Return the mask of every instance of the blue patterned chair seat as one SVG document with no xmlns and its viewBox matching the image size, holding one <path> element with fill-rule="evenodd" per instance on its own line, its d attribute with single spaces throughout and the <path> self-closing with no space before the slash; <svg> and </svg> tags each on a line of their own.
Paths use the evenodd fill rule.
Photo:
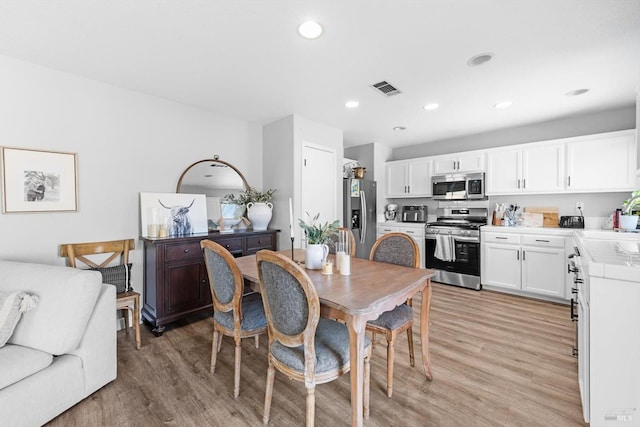
<svg viewBox="0 0 640 427">
<path fill-rule="evenodd" d="M 402 304 L 389 311 L 384 312 L 376 319 L 368 322 L 368 324 L 391 330 L 398 328 L 412 320 L 413 316 L 413 309 L 406 304 Z"/>
<path fill-rule="evenodd" d="M 242 312 L 243 316 L 241 324 L 241 330 L 253 330 L 266 327 L 266 319 L 262 300 L 259 294 L 252 294 L 250 295 L 244 296 L 241 302 L 242 306 Z M 214 320 L 224 327 L 231 330 L 234 328 L 233 317 L 233 311 L 226 312 L 214 311 Z"/>
</svg>

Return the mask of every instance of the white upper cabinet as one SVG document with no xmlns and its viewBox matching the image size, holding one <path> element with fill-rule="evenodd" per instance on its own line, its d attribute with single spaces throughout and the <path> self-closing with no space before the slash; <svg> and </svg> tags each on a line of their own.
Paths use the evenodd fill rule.
<svg viewBox="0 0 640 427">
<path fill-rule="evenodd" d="M 490 150 L 487 155 L 487 195 L 523 193 L 552 193 L 564 191 L 564 144 L 559 142 L 521 145 L 500 149 Z"/>
<path fill-rule="evenodd" d="M 386 176 L 385 197 L 427 197 L 431 196 L 431 160 L 427 158 L 420 158 L 416 159 L 387 162 L 386 167 Z"/>
<path fill-rule="evenodd" d="M 479 171 L 485 171 L 485 165 L 486 153 L 484 152 L 466 152 L 432 157 L 433 161 L 433 174 L 437 175 L 462 172 Z"/>
<path fill-rule="evenodd" d="M 566 187 L 569 192 L 619 191 L 629 191 L 635 189 L 635 177 L 637 160 L 635 134 L 635 130 L 630 130 L 572 138 L 567 143 L 567 174 Z"/>
</svg>

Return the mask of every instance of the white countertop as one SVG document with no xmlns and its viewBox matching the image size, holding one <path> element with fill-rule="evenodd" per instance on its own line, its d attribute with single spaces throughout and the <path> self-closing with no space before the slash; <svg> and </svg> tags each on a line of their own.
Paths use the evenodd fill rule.
<svg viewBox="0 0 640 427">
<path fill-rule="evenodd" d="M 618 232 L 603 230 L 584 230 L 575 233 L 581 256 L 588 264 L 587 272 L 590 276 L 620 280 L 640 283 L 640 233 Z"/>
<path fill-rule="evenodd" d="M 486 225 L 481 227 L 481 232 L 496 232 L 520 234 L 541 234 L 548 235 L 571 236 L 575 229 L 552 227 L 535 227 L 513 226 L 500 226 Z"/>
<path fill-rule="evenodd" d="M 389 221 L 385 221 L 383 222 L 379 222 L 378 221 L 377 226 L 390 226 L 397 227 L 418 228 L 424 228 L 426 225 L 426 223 L 411 223 L 407 222 Z"/>
</svg>

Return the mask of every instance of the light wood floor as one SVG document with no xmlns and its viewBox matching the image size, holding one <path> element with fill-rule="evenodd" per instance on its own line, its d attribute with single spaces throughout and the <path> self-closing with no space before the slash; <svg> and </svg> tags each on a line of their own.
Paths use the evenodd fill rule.
<svg viewBox="0 0 640 427">
<path fill-rule="evenodd" d="M 577 361 L 571 355 L 573 338 L 568 306 L 522 298 L 484 290 L 480 292 L 434 283 L 430 333 L 434 382 L 427 381 L 417 362 L 415 368 L 410 368 L 405 333 L 396 344 L 394 395 L 391 399 L 385 395 L 386 345 L 380 336 L 373 355 L 371 371 L 371 416 L 364 425 L 372 426 L 583 426 L 577 378 Z M 132 335 L 118 334 L 118 379 L 53 420 L 49 426 L 258 426 L 262 425 L 263 402 L 266 377 L 266 337 L 261 338 L 261 348 L 255 349 L 252 339 L 243 341 L 240 398 L 233 399 L 233 345 L 231 339 L 224 337 L 215 375 L 208 374 L 212 325 L 209 317 L 189 323 L 181 323 L 167 329 L 162 337 L 154 337 L 147 326 L 143 327 L 142 350 L 135 351 Z M 316 392 L 316 426 L 351 425 L 349 375 L 334 382 L 318 386 Z M 304 425 L 305 407 L 303 383 L 290 381 L 277 372 L 269 426 Z M 419 310 L 415 310 L 415 324 L 419 323 Z M 416 359 L 420 360 L 420 350 L 416 347 Z M 421 307 L 416 297 L 413 307 Z"/>
</svg>

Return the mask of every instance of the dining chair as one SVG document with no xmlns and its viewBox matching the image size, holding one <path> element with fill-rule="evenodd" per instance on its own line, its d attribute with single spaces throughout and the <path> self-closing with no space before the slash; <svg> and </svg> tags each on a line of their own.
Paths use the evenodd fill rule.
<svg viewBox="0 0 640 427">
<path fill-rule="evenodd" d="M 339 227 L 337 233 L 331 236 L 328 246 L 329 246 L 329 253 L 336 254 L 336 245 L 338 242 L 339 231 L 343 231 L 347 232 L 348 240 L 349 238 L 349 243 L 351 250 L 351 256 L 355 256 L 356 244 L 355 236 L 352 230 L 346 227 Z"/>
<path fill-rule="evenodd" d="M 410 298 L 407 302 L 381 314 L 378 318 L 367 322 L 366 330 L 372 332 L 372 340 L 375 345 L 375 333 L 384 333 L 387 340 L 387 396 L 392 397 L 393 389 L 394 345 L 396 337 L 402 332 L 407 331 L 410 365 L 415 366 L 414 350 L 412 329 L 413 313 Z M 370 260 L 416 268 L 420 268 L 420 252 L 417 244 L 412 237 L 404 233 L 392 232 L 379 237 L 374 244 L 370 253 Z"/>
<path fill-rule="evenodd" d="M 335 380 L 350 370 L 350 349 L 349 332 L 345 325 L 337 321 L 320 317 L 320 302 L 313 283 L 305 271 L 298 265 L 285 256 L 269 250 L 263 250 L 256 253 L 260 287 L 267 320 L 267 329 L 269 338 L 268 367 L 263 422 L 268 425 L 276 369 L 286 375 L 289 379 L 304 382 L 306 390 L 306 427 L 314 426 L 315 404 L 315 386 Z M 365 346 L 363 396 L 363 410 L 365 419 L 369 417 L 369 389 L 371 344 L 369 339 L 365 337 Z"/>
<path fill-rule="evenodd" d="M 129 261 L 129 252 L 135 248 L 135 239 L 124 239 L 111 241 L 80 243 L 69 243 L 60 245 L 60 256 L 67 258 L 68 266 L 76 268 L 85 267 L 98 271 L 102 274 L 103 282 L 116 286 L 116 309 L 124 313 L 125 332 L 129 335 L 129 311 L 132 311 L 132 325 L 134 330 L 136 350 L 141 348 L 140 327 L 140 294 L 132 289 L 130 282 L 131 269 L 132 265 Z M 117 260 L 117 264 L 111 264 Z"/>
<path fill-rule="evenodd" d="M 232 254 L 218 243 L 205 239 L 200 242 L 209 281 L 213 305 L 213 314 L 214 326 L 212 339 L 210 373 L 214 373 L 223 335 L 233 337 L 235 344 L 234 382 L 234 398 L 239 397 L 241 356 L 241 339 L 254 337 L 256 349 L 259 345 L 259 335 L 266 332 L 266 320 L 261 297 L 256 293 L 244 295 L 244 280 Z"/>
</svg>

